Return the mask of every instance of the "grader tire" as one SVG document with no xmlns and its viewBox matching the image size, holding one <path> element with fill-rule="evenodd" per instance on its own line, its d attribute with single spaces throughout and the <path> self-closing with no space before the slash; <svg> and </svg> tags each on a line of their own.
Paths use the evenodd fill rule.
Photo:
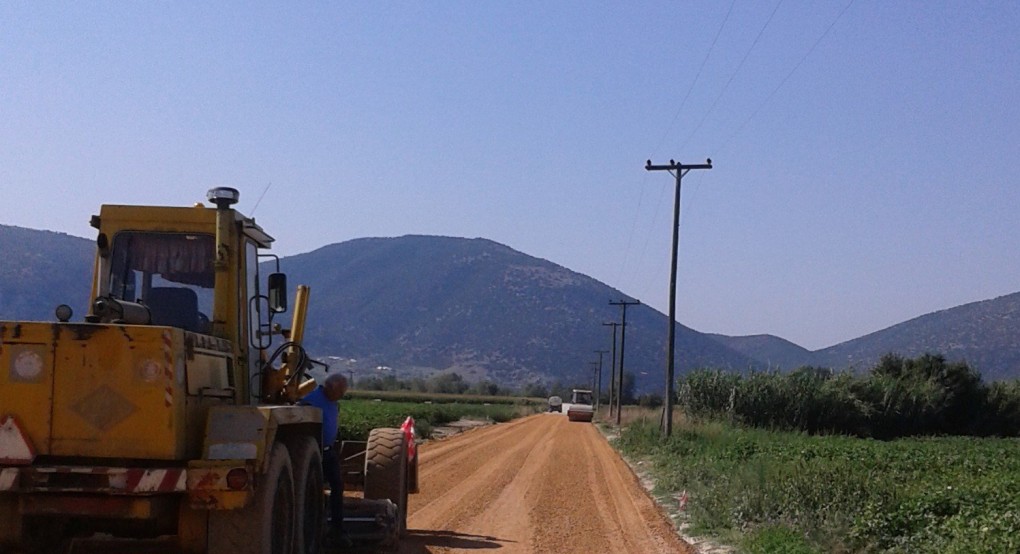
<svg viewBox="0 0 1020 554">
<path fill-rule="evenodd" d="M 407 471 L 407 446 L 404 434 L 399 428 L 379 428 L 371 430 L 366 449 L 364 495 L 365 499 L 388 499 L 397 506 L 397 537 L 403 536 L 406 532 L 408 490 Z"/>
<path fill-rule="evenodd" d="M 326 519 L 324 505 L 324 479 L 321 453 L 317 442 L 309 437 L 303 437 L 288 443 L 293 463 L 295 479 L 295 539 L 295 554 L 317 554 L 321 551 L 323 543 L 323 533 L 326 526 Z"/>
<path fill-rule="evenodd" d="M 286 447 L 279 443 L 272 446 L 268 471 L 263 475 L 251 502 L 245 508 L 232 510 L 209 510 L 208 553 L 255 554 L 292 554 L 294 546 L 295 511 L 294 476 L 290 457 Z"/>
</svg>

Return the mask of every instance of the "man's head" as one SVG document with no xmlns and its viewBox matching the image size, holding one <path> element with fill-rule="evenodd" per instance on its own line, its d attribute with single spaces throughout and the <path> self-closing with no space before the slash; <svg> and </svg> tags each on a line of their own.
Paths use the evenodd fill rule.
<svg viewBox="0 0 1020 554">
<path fill-rule="evenodd" d="M 347 392 L 347 379 L 341 374 L 335 373 L 329 375 L 323 384 L 323 386 L 327 399 L 331 401 L 337 401 Z"/>
</svg>

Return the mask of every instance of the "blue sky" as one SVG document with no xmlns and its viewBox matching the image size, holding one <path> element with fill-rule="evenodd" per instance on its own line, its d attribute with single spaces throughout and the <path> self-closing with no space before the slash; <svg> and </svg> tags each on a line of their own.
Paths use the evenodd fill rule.
<svg viewBox="0 0 1020 554">
<path fill-rule="evenodd" d="M 701 331 L 737 334 L 773 333 L 813 349 L 841 342 L 929 312 L 1020 290 L 1020 186 L 1020 2 L 765 1 L 726 2 L 150 3 L 3 3 L 0 12 L 0 223 L 91 236 L 88 219 L 101 203 L 191 204 L 212 186 L 229 185 L 242 190 L 241 209 L 254 215 L 277 239 L 277 253 L 288 255 L 359 237 L 428 234 L 489 238 L 601 280 L 664 312 L 667 308 L 673 178 L 644 172 L 644 160 L 698 163 L 711 156 L 716 167 L 684 178 L 678 294 L 678 320 Z"/>
</svg>

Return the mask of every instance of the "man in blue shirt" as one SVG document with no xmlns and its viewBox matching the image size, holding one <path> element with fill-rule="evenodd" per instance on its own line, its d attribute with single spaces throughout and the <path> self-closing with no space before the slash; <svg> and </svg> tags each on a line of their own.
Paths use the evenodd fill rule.
<svg viewBox="0 0 1020 554">
<path fill-rule="evenodd" d="M 330 519 L 330 538 L 341 543 L 349 542 L 343 530 L 343 482 L 337 442 L 338 434 L 338 402 L 347 390 L 347 380 L 342 374 L 336 373 L 328 376 L 322 384 L 301 399 L 300 403 L 320 408 L 322 412 L 322 457 L 324 477 L 330 487 L 329 505 Z"/>
</svg>

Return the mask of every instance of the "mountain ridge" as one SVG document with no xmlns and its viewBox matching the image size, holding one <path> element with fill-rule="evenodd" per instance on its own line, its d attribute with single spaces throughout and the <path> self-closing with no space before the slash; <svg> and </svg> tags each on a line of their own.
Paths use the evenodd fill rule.
<svg viewBox="0 0 1020 554">
<path fill-rule="evenodd" d="M 594 350 L 611 348 L 611 331 L 601 323 L 619 320 L 619 309 L 607 303 L 629 296 L 584 274 L 485 238 L 407 235 L 400 237 L 365 237 L 323 246 L 279 260 L 292 283 L 309 283 L 312 291 L 305 341 L 315 355 L 359 361 L 348 368 L 367 372 L 381 366 L 408 372 L 459 371 L 469 379 L 490 379 L 509 384 L 533 381 L 583 383 L 590 380 Z M 677 374 L 704 366 L 735 370 L 791 370 L 803 365 L 865 370 L 888 351 L 910 357 L 930 351 L 970 363 L 989 380 L 1020 377 L 1020 353 L 1014 337 L 1020 336 L 1020 292 L 933 312 L 814 352 L 774 335 L 732 336 L 702 333 L 678 324 Z M 59 303 L 69 303 L 82 316 L 87 308 L 94 243 L 90 240 L 55 232 L 0 225 L 0 249 L 9 263 L 0 268 L 0 320 L 53 320 L 52 309 Z M 667 317 L 644 304 L 628 309 L 626 371 L 635 373 L 638 391 L 656 391 L 662 388 Z M 606 355 L 602 381 L 607 383 L 611 360 Z"/>
</svg>

